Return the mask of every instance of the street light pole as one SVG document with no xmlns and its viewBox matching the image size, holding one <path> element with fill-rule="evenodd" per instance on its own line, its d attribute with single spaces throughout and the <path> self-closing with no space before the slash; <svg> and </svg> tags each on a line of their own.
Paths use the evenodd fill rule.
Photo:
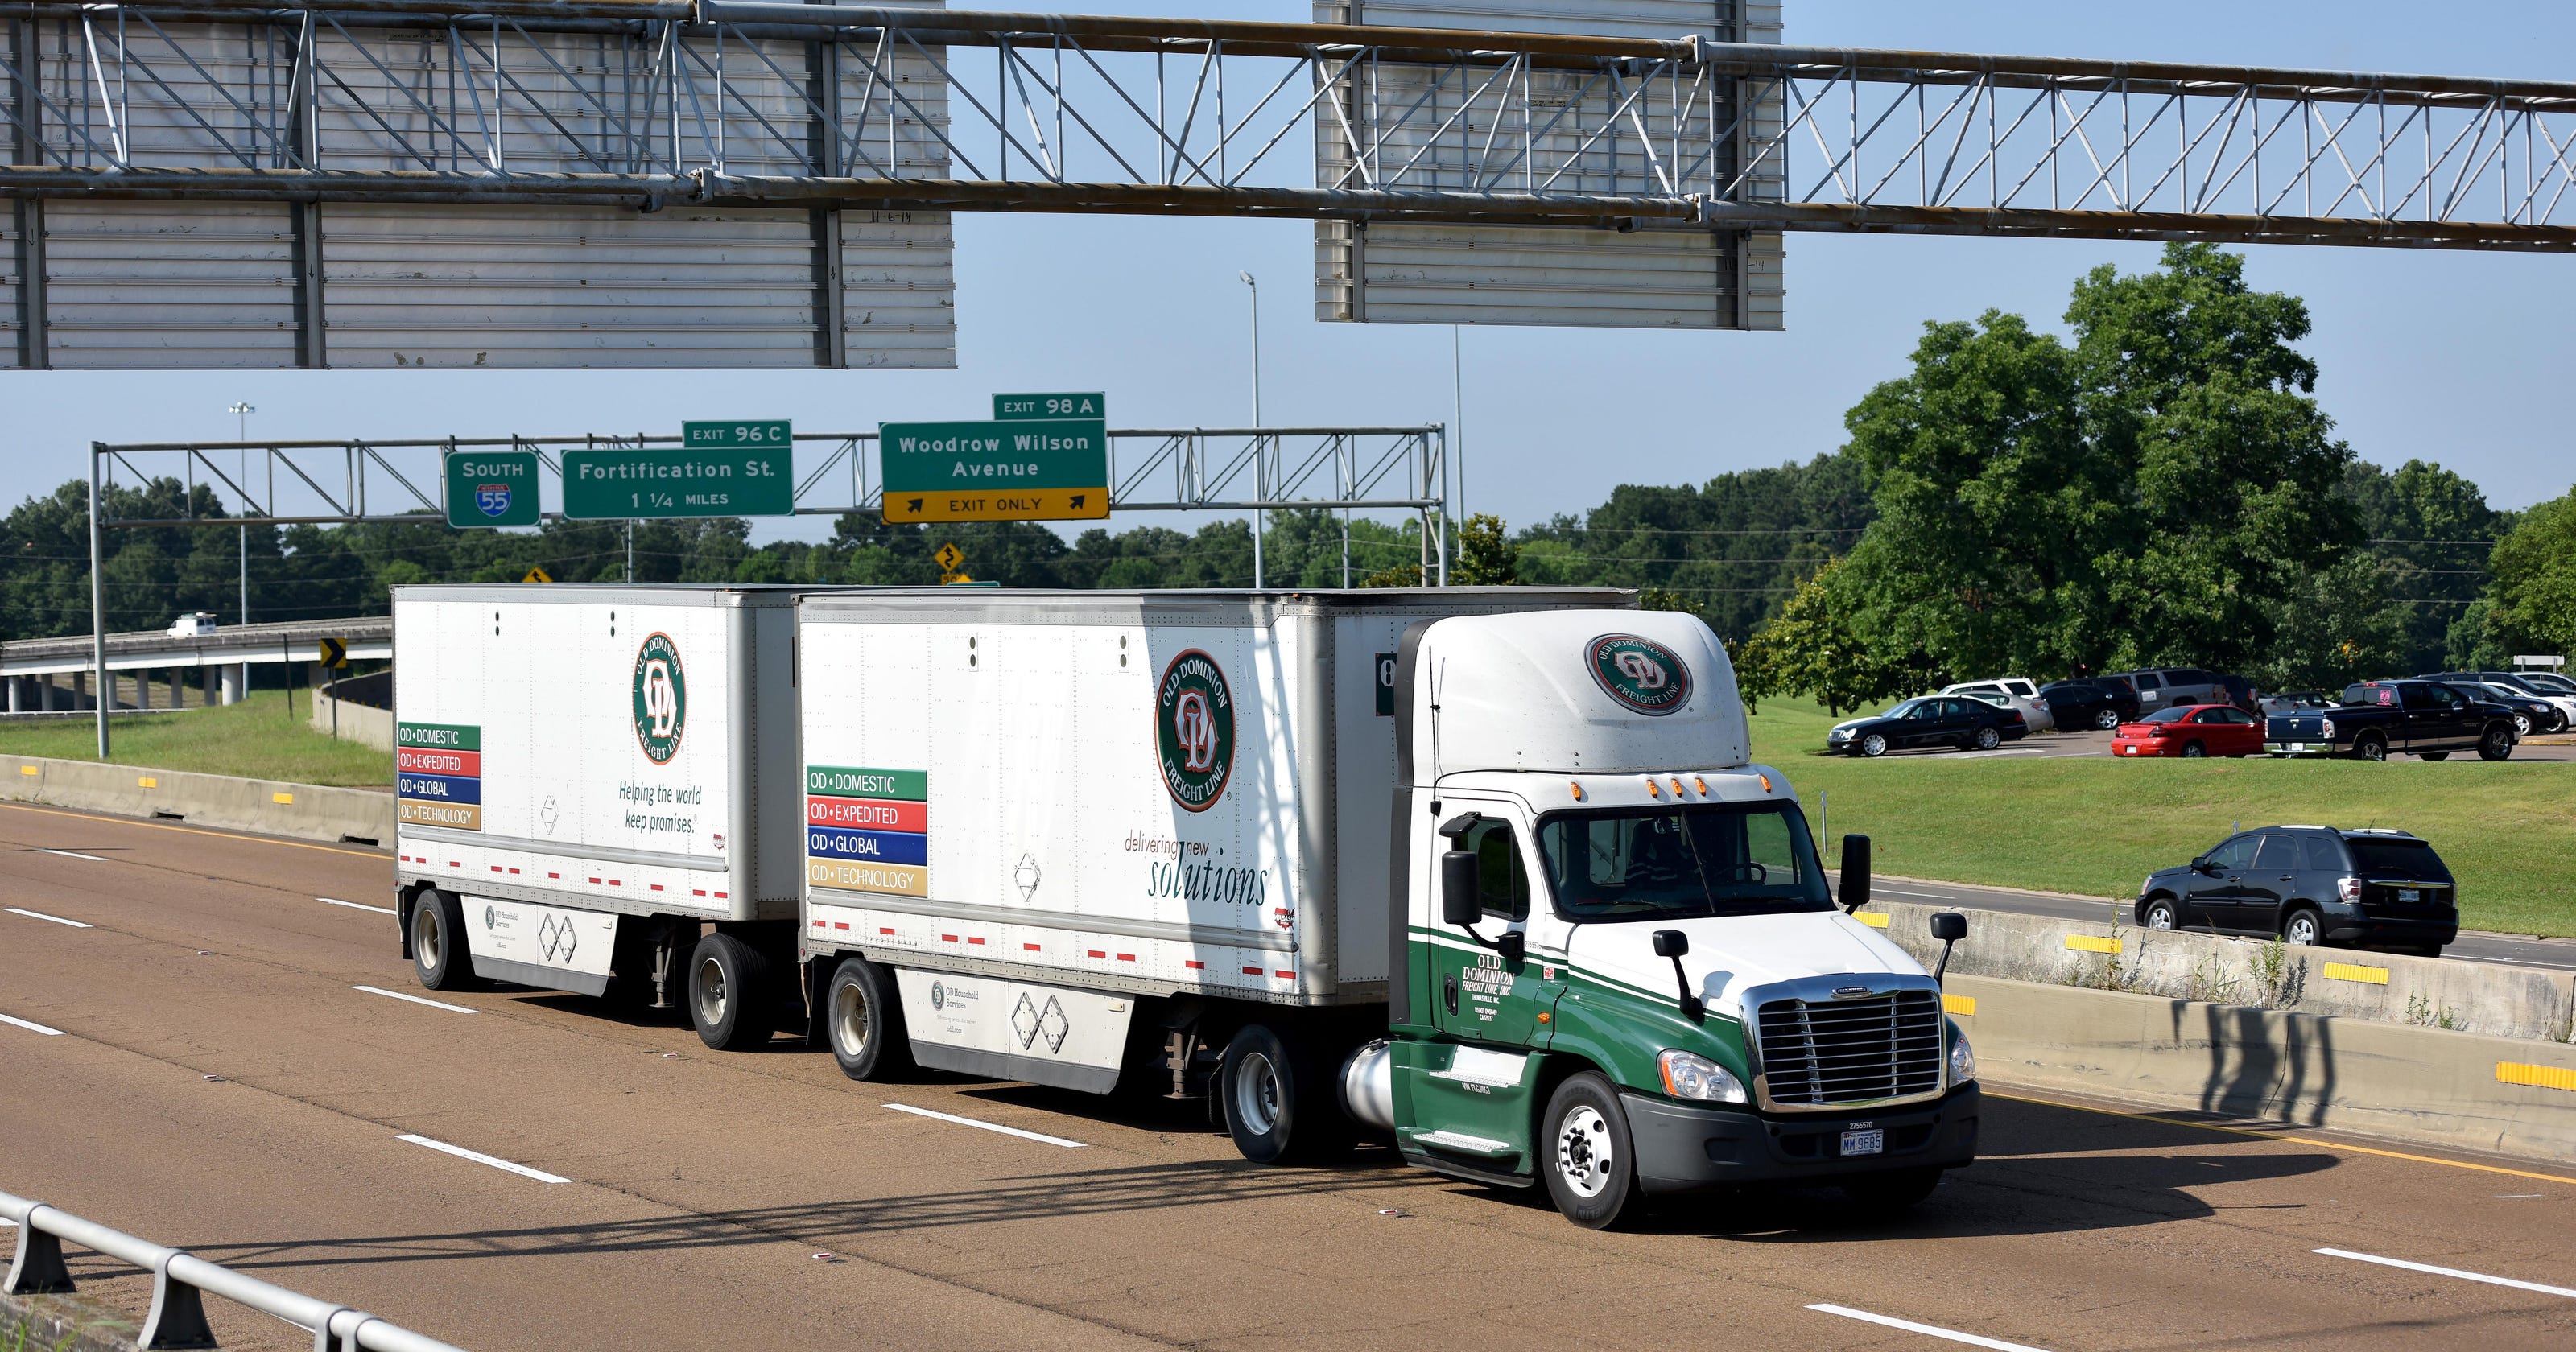
<svg viewBox="0 0 2576 1352">
<path fill-rule="evenodd" d="M 240 588 L 239 622 L 246 625 L 249 619 L 247 548 L 247 525 L 238 526 L 239 548 Z M 247 442 L 247 416 L 257 411 L 244 400 L 229 407 L 229 411 L 236 415 L 240 441 Z M 241 488 L 246 492 L 248 480 L 246 468 L 247 451 L 245 446 L 237 454 Z M 245 516 L 250 505 L 245 501 Z"/>
<path fill-rule="evenodd" d="M 1261 472 L 1264 465 L 1258 430 L 1261 425 L 1259 320 L 1257 279 L 1248 270 L 1238 272 L 1239 279 L 1248 286 L 1250 316 L 1253 423 L 1256 430 L 1255 459 L 1255 501 L 1261 500 L 1266 487 L 1266 475 Z M 1265 520 L 1263 509 L 1256 505 L 1253 515 L 1253 536 L 1254 588 L 1261 589 L 1265 584 L 1265 575 L 1263 543 Z"/>
</svg>

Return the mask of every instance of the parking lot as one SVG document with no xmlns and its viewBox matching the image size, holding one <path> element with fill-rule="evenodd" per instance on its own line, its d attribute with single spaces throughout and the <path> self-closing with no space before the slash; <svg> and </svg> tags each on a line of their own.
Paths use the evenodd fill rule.
<svg viewBox="0 0 2576 1352">
<path fill-rule="evenodd" d="M 1887 758 L 1930 756 L 1964 759 L 2021 758 L 2110 757 L 2113 732 L 2088 730 L 2068 733 L 2035 733 L 1991 751 L 1958 751 L 1943 747 L 1890 751 Z M 2513 761 L 2576 761 L 2576 737 L 2563 734 L 2530 738 L 2516 746 Z M 2401 753 L 2391 755 L 2390 761 L 2415 762 Z M 2475 756 L 2453 758 L 2464 763 L 2475 762 Z"/>
</svg>

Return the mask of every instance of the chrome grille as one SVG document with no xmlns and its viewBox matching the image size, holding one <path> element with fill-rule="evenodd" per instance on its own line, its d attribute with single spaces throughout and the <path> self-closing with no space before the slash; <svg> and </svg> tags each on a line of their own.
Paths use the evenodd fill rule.
<svg viewBox="0 0 2576 1352">
<path fill-rule="evenodd" d="M 1762 1003 L 1757 1016 L 1763 1074 L 1770 1099 L 1782 1106 L 1830 1106 L 1936 1093 L 1941 1087 L 1944 1054 L 1941 1005 L 1936 992 L 1906 989 L 1886 996 L 1820 1001 L 1785 999 Z"/>
</svg>

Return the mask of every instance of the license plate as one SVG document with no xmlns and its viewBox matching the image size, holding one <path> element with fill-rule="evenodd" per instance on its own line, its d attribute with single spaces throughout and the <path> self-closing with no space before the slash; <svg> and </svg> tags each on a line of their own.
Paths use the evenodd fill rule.
<svg viewBox="0 0 2576 1352">
<path fill-rule="evenodd" d="M 2293 752 L 2306 752 L 2309 748 L 2308 744 L 2303 742 L 2293 742 L 2286 745 L 2286 750 Z"/>
<path fill-rule="evenodd" d="M 1848 1130 L 1841 1133 L 1840 1144 L 1841 1157 L 1850 1157 L 1883 1154 L 1884 1144 L 1884 1129 L 1864 1130 Z"/>
<path fill-rule="evenodd" d="M 2423 898 L 2420 889 L 2399 889 L 2398 894 L 2398 901 L 2405 903 L 2411 903 L 2418 902 Z"/>
</svg>

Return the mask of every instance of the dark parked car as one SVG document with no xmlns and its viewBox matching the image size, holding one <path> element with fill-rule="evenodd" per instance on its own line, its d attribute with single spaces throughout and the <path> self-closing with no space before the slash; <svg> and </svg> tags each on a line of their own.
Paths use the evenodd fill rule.
<svg viewBox="0 0 2576 1352">
<path fill-rule="evenodd" d="M 2576 710 L 2575 698 L 2514 673 L 2489 671 L 2485 672 L 2447 672 L 2420 676 L 2416 679 L 2461 683 L 2474 683 L 2494 698 L 2514 708 L 2529 720 L 2529 726 L 2519 728 L 2522 733 L 2538 732 L 2545 734 L 2566 731 Z"/>
<path fill-rule="evenodd" d="M 2406 680 L 2369 682 L 2346 687 L 2341 704 L 2324 710 L 2272 715 L 2266 722 L 2264 749 L 2275 756 L 2298 755 L 2346 756 L 2379 761 L 2400 752 L 2440 761 L 2456 751 L 2475 750 L 2482 760 L 2507 760 L 2518 740 L 2513 709 L 2474 697 L 2444 682 Z"/>
<path fill-rule="evenodd" d="M 1962 696 L 1928 696 L 1903 701 L 1880 715 L 1851 720 L 1834 727 L 1829 733 L 1827 750 L 1871 757 L 1881 756 L 1891 750 L 1922 747 L 1992 750 L 2005 741 L 2024 738 L 2028 725 L 2020 712 Z"/>
<path fill-rule="evenodd" d="M 2134 721 L 2141 712 L 2136 694 L 2125 682 L 2103 679 L 2070 679 L 2050 683 L 2039 688 L 2038 696 L 2050 708 L 2056 728 L 2064 732 L 2082 729 L 2112 730 L 2125 721 Z"/>
<path fill-rule="evenodd" d="M 2157 871 L 2145 879 L 2135 906 L 2136 923 L 2147 929 L 2186 929 L 2278 936 L 2293 944 L 2321 946 L 2368 944 L 2433 955 L 2458 935 L 2456 881 L 2430 844 L 2408 832 L 2384 830 L 2343 830 L 2313 826 L 2275 826 L 2238 833 L 2188 865 Z"/>
<path fill-rule="evenodd" d="M 2153 668 L 2115 674 L 2117 678 L 2127 681 L 2135 690 L 2143 713 L 2176 705 L 2198 705 L 2235 702 L 2219 674 L 2196 668 Z"/>
</svg>

